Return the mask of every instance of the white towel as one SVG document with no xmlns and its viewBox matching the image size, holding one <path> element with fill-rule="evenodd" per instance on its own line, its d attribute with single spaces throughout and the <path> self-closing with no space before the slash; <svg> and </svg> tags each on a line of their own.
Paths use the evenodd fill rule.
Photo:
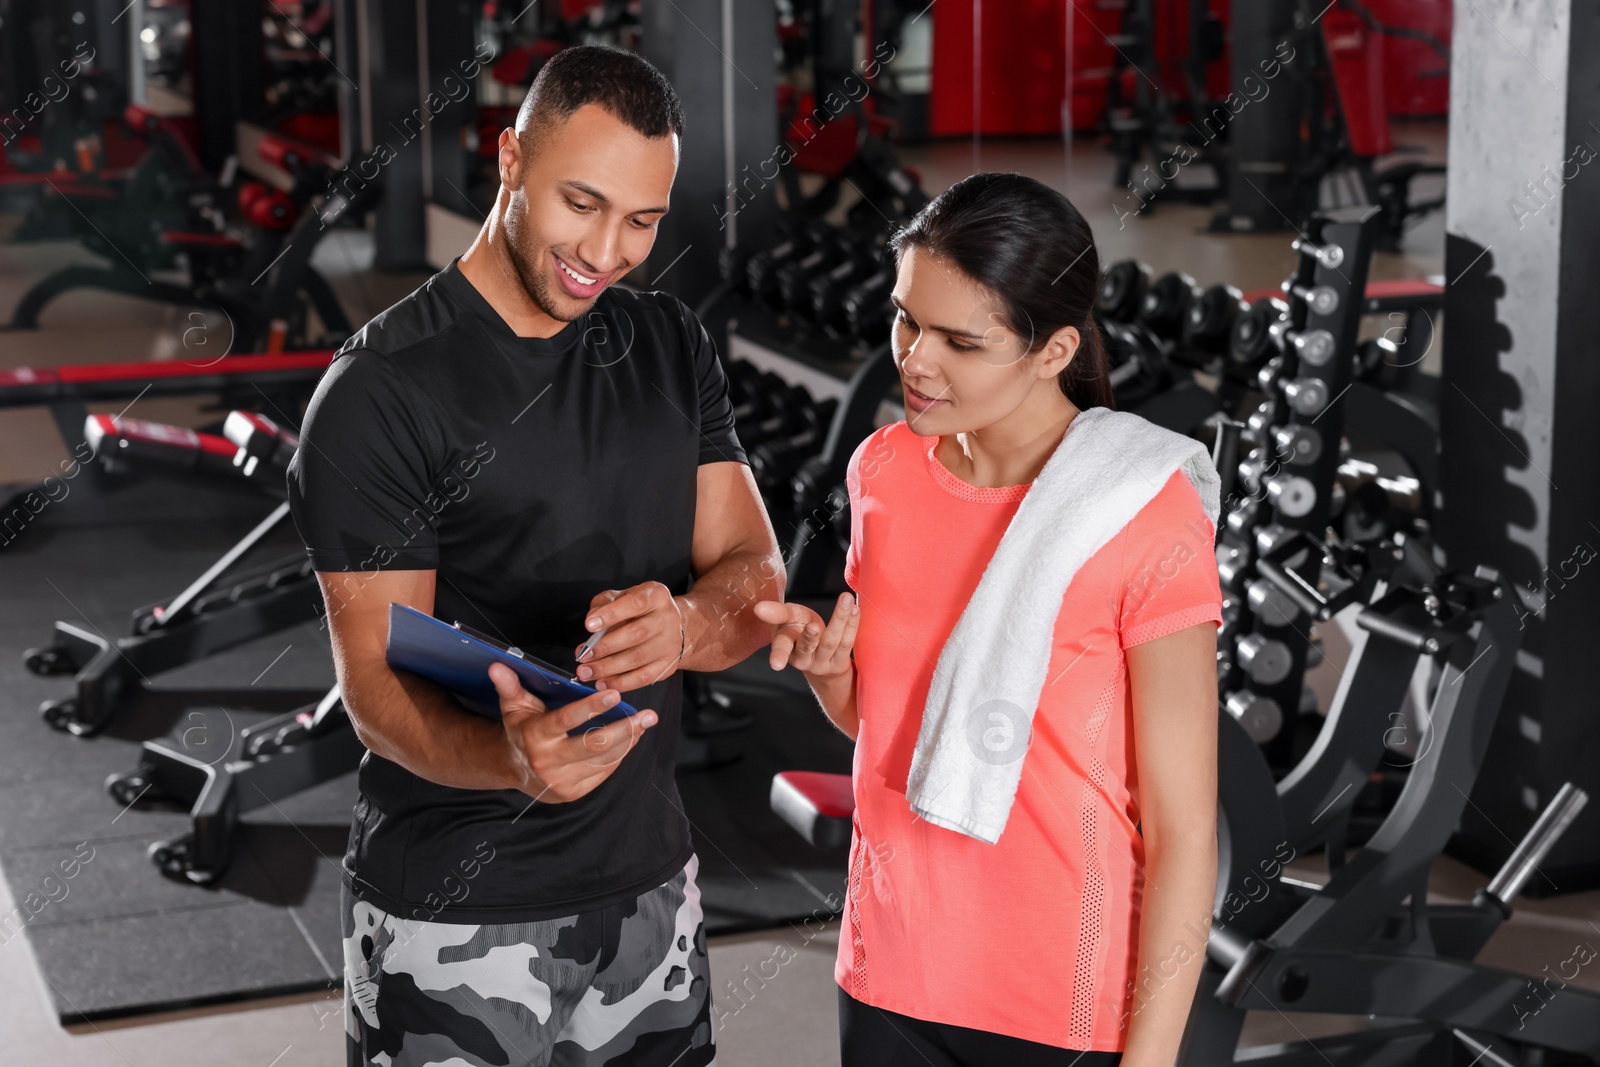
<svg viewBox="0 0 1600 1067">
<path fill-rule="evenodd" d="M 1050 657 L 1052 636 L 1067 587 L 1078 569 L 1135 517 L 1179 468 L 1191 479 L 1213 524 L 1219 513 L 1220 480 L 1203 444 L 1131 413 L 1097 407 L 1081 411 L 1027 492 L 941 653 L 935 669 L 908 778 L 908 798 L 913 812 L 927 821 L 992 844 L 997 841 L 1008 820 Z"/>
</svg>

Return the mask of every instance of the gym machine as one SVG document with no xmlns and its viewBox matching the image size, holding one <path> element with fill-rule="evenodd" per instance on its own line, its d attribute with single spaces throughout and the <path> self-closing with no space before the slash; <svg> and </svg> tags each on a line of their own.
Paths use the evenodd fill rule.
<svg viewBox="0 0 1600 1067">
<path fill-rule="evenodd" d="M 1317 208 L 1323 180 L 1353 174 L 1358 187 L 1356 199 L 1381 209 L 1375 248 L 1395 253 L 1410 222 L 1443 206 L 1443 197 L 1414 202 L 1410 185 L 1418 176 L 1442 174 L 1442 165 L 1408 162 L 1376 170 L 1375 160 L 1394 151 L 1381 72 L 1372 65 L 1381 62 L 1380 34 L 1401 35 L 1424 41 L 1448 62 L 1449 48 L 1427 33 L 1384 25 L 1358 0 L 1336 0 L 1327 6 L 1302 0 L 1289 4 L 1252 0 L 1236 0 L 1231 9 L 1231 61 L 1233 85 L 1273 82 L 1261 99 L 1248 101 L 1227 124 L 1229 134 L 1225 207 L 1214 216 L 1209 229 L 1219 233 L 1275 231 L 1295 227 Z"/>
<path fill-rule="evenodd" d="M 273 355 L 253 354 L 211 358 L 203 365 L 175 361 L 96 364 L 0 371 L 0 408 L 46 406 L 72 459 L 63 462 L 61 479 L 73 478 L 73 492 L 102 499 L 126 481 L 104 463 L 90 463 L 97 455 L 85 432 L 93 422 L 87 411 L 88 404 L 112 401 L 130 402 L 140 397 L 216 394 L 223 408 L 253 411 L 264 406 L 285 420 L 295 419 L 329 365 L 331 350 Z M 18 537 L 47 503 L 59 495 L 50 484 L 53 474 L 40 485 L 0 486 L 0 548 Z M 201 457 L 194 453 L 173 452 L 173 459 L 188 455 L 198 467 Z"/>
<path fill-rule="evenodd" d="M 1282 875 L 1288 816 L 1260 752 L 1235 719 L 1219 717 L 1221 848 L 1214 914 L 1199 986 L 1178 1062 L 1186 1067 L 1224 1063 L 1271 1065 L 1464 1065 L 1481 1061 L 1491 1049 L 1514 1050 L 1520 1064 L 1595 1063 L 1600 1056 L 1600 996 L 1565 986 L 1549 999 L 1530 992 L 1532 979 L 1472 962 L 1509 913 L 1512 900 L 1588 799 L 1569 784 L 1557 794 L 1500 873 L 1465 906 L 1427 903 L 1428 871 L 1458 824 L 1503 702 L 1520 638 L 1512 587 L 1494 571 L 1481 565 L 1470 575 L 1450 571 L 1423 585 L 1396 585 L 1387 610 L 1373 614 L 1367 625 L 1389 643 L 1407 645 L 1441 661 L 1443 675 L 1432 699 L 1425 750 L 1417 757 L 1397 804 L 1364 848 L 1348 859 L 1334 843 L 1328 844 L 1329 881 L 1321 887 Z M 1373 1027 L 1347 1035 L 1250 1049 L 1236 1048 L 1245 1013 L 1250 1009 L 1368 1015 Z M 1348 669 L 1359 676 L 1395 672 L 1360 653 Z M 1500 1054 L 1488 1062 L 1513 1063 Z"/>
<path fill-rule="evenodd" d="M 1132 189 L 1133 167 L 1146 159 L 1170 162 L 1186 149 L 1192 156 L 1185 165 L 1199 164 L 1211 168 L 1213 184 L 1201 186 L 1161 183 L 1158 191 L 1179 202 L 1205 204 L 1227 195 L 1226 120 L 1215 133 L 1217 140 L 1191 145 L 1189 132 L 1198 130 L 1197 121 L 1210 123 L 1220 109 L 1225 120 L 1229 113 L 1209 90 L 1211 67 L 1225 58 L 1228 27 L 1223 19 L 1227 9 L 1212 11 L 1212 0 L 1188 0 L 1185 37 L 1180 41 L 1175 33 L 1162 33 L 1157 25 L 1162 16 L 1170 16 L 1179 5 L 1173 0 L 1126 0 L 1120 31 L 1109 39 L 1115 53 L 1101 124 L 1109 134 L 1109 148 L 1116 161 L 1114 185 Z M 1185 54 L 1178 66 L 1181 84 L 1172 85 L 1163 45 Z"/>
<path fill-rule="evenodd" d="M 322 601 L 310 559 L 303 552 L 240 572 L 233 568 L 290 516 L 286 499 L 211 566 L 175 596 L 134 611 L 128 636 L 113 641 L 73 623 L 58 620 L 49 645 L 26 650 L 23 661 L 31 672 L 44 676 L 74 674 L 75 695 L 42 703 L 39 713 L 51 727 L 91 737 L 106 725 L 130 690 L 151 676 L 317 617 Z M 222 473 L 221 454 L 232 446 L 231 472 L 273 496 L 284 497 L 287 467 L 299 438 L 258 414 L 237 411 L 226 421 L 224 441 L 213 441 L 193 431 L 104 416 L 92 416 L 86 433 L 105 449 L 103 462 L 153 464 L 167 469 Z"/>
<path fill-rule="evenodd" d="M 120 197 L 104 204 L 99 224 L 86 215 L 80 239 L 111 262 L 107 267 L 68 266 L 39 281 L 22 297 L 11 319 L 12 329 L 37 329 L 39 312 L 58 295 L 76 288 L 93 288 L 190 307 L 212 307 L 224 312 L 232 328 L 231 345 L 247 351 L 281 352 L 290 349 L 338 346 L 353 330 L 332 288 L 310 261 L 330 227 L 360 219 L 378 200 L 380 187 L 346 169 L 334 172 L 286 140 L 263 137 L 260 152 L 295 176 L 290 193 L 272 190 L 258 182 L 243 183 L 237 196 L 245 224 L 241 233 L 228 233 L 195 216 L 218 217 L 224 186 L 194 173 L 181 182 L 172 176 L 169 158 L 178 148 L 159 153 L 154 146 L 180 144 L 165 120 L 130 106 L 130 121 L 144 121 L 165 136 L 152 138 L 152 146 Z M 181 256 L 189 277 L 181 283 L 154 281 L 146 273 L 173 266 Z M 322 323 L 324 335 L 313 339 L 308 320 L 312 308 Z"/>
<path fill-rule="evenodd" d="M 127 20 L 118 20 L 114 9 L 87 0 L 9 0 L 3 11 L 4 25 L 0 37 L 0 200 L 10 209 L 21 206 L 35 195 L 46 177 L 71 180 L 73 175 L 92 168 L 88 158 L 109 127 L 113 129 L 128 99 L 130 49 Z"/>
<path fill-rule="evenodd" d="M 79 139 L 71 156 L 72 168 L 62 158 L 55 169 L 16 173 L 8 184 L 13 192 L 27 191 L 33 195 L 15 238 L 20 241 L 78 239 L 98 255 L 145 269 L 170 268 L 174 253 L 161 248 L 154 238 L 159 232 L 211 229 L 220 221 L 218 181 L 204 172 L 183 119 L 163 116 L 140 104 L 127 104 L 116 123 L 106 123 L 107 138 L 95 135 Z M 114 166 L 111 160 L 132 149 L 139 153 L 129 166 Z M 130 255 L 139 263 L 118 259 Z"/>
<path fill-rule="evenodd" d="M 319 701 L 241 730 L 239 755 L 219 764 L 220 758 L 208 762 L 185 750 L 182 739 L 163 738 L 144 742 L 136 770 L 110 776 L 105 784 L 113 800 L 125 807 L 142 800 L 184 804 L 190 808 L 192 827 L 188 832 L 150 845 L 146 854 L 162 872 L 199 884 L 213 883 L 228 867 L 240 815 L 355 770 L 366 751 L 350 723 L 336 685 Z"/>
</svg>

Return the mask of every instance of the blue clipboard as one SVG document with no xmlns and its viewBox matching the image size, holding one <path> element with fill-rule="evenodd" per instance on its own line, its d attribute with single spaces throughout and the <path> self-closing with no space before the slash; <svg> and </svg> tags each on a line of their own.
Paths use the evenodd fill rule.
<svg viewBox="0 0 1600 1067">
<path fill-rule="evenodd" d="M 422 676 L 448 689 L 468 709 L 491 718 L 500 719 L 499 697 L 487 672 L 492 663 L 501 662 L 517 673 L 524 687 L 552 710 L 590 695 L 597 691 L 556 667 L 458 623 L 451 625 L 406 605 L 391 602 L 385 659 L 390 666 Z M 638 712 L 626 702 L 621 702 L 568 731 L 569 736 L 584 733 Z"/>
</svg>

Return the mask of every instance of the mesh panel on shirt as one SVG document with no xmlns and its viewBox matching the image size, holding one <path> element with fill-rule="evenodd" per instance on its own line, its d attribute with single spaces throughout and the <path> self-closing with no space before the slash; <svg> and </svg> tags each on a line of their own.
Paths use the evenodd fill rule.
<svg viewBox="0 0 1600 1067">
<path fill-rule="evenodd" d="M 863 839 L 858 820 L 854 826 L 852 858 L 846 906 L 846 917 L 849 924 L 852 944 L 852 958 L 851 979 L 855 988 L 851 994 L 862 1001 L 866 994 L 865 953 L 859 922 L 859 911 L 857 906 L 861 893 L 862 859 Z"/>
<path fill-rule="evenodd" d="M 1117 681 L 1115 676 L 1101 694 L 1086 725 L 1090 753 L 1089 779 L 1084 782 L 1081 790 L 1080 821 L 1085 869 L 1079 929 L 1079 945 L 1075 964 L 1068 1040 L 1072 1047 L 1087 1048 L 1092 1041 L 1093 1017 L 1100 951 L 1101 914 L 1107 885 L 1099 860 L 1098 810 L 1097 793 L 1105 789 L 1106 770 L 1099 757 L 1098 738 L 1112 707 Z"/>
</svg>

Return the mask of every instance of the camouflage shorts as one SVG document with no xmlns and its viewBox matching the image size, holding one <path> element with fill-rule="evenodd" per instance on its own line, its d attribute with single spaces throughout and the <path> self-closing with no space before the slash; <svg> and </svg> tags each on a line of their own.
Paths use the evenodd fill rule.
<svg viewBox="0 0 1600 1067">
<path fill-rule="evenodd" d="M 497 925 L 472 925 L 402 919 L 345 892 L 342 903 L 347 1061 L 352 1067 L 449 1065 L 453 1067 L 703 1067 L 716 1063 L 710 1009 L 709 966 L 696 873 L 699 861 L 693 856 L 684 869 L 663 885 L 621 904 L 548 921 Z"/>
</svg>

